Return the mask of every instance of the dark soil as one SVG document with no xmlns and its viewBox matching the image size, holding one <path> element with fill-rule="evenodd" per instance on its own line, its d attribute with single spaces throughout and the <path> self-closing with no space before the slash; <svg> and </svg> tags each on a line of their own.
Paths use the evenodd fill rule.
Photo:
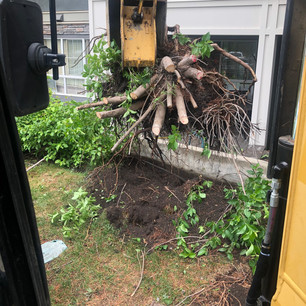
<svg viewBox="0 0 306 306">
<path fill-rule="evenodd" d="M 204 180 L 203 177 L 196 177 L 176 169 L 166 168 L 143 159 L 130 158 L 121 163 L 119 167 L 105 168 L 97 168 L 91 173 L 88 189 L 98 202 L 106 211 L 107 218 L 115 227 L 120 228 L 122 235 L 137 238 L 142 238 L 149 248 L 164 242 L 176 236 L 176 232 L 173 223 L 183 212 L 186 208 L 185 200 L 187 194 L 193 186 L 198 184 Z M 223 191 L 224 187 L 230 187 L 225 183 L 214 181 L 212 187 L 205 190 L 207 196 L 202 203 L 194 203 L 194 206 L 200 219 L 200 224 L 204 224 L 207 221 L 216 221 L 221 217 L 227 206 Z M 236 282 L 227 284 L 227 288 L 231 294 L 227 296 L 232 305 L 239 305 L 237 298 L 243 305 L 247 291 L 246 287 Z M 110 201 L 108 200 L 113 194 L 117 197 Z M 198 234 L 194 228 L 194 234 Z M 231 277 L 229 274 L 228 280 L 229 282 Z M 173 209 L 176 205 L 177 210 Z"/>
<path fill-rule="evenodd" d="M 120 165 L 119 169 L 114 168 L 97 168 L 91 175 L 90 191 L 96 199 L 99 204 L 106 209 L 107 217 L 109 221 L 122 231 L 126 235 L 145 239 L 149 247 L 168 239 L 175 237 L 175 229 L 172 221 L 177 219 L 186 208 L 185 199 L 192 186 L 199 184 L 203 181 L 203 177 L 195 177 L 184 172 L 173 169 L 167 169 L 163 168 L 159 165 L 155 165 L 150 161 L 134 159 L 129 159 Z M 213 186 L 205 190 L 207 197 L 202 203 L 193 203 L 202 224 L 206 221 L 215 221 L 222 215 L 227 206 L 223 193 L 225 183 L 213 182 Z M 117 195 L 115 199 L 108 202 L 107 198 L 114 194 Z M 175 205 L 177 209 L 175 213 L 174 209 Z"/>
</svg>

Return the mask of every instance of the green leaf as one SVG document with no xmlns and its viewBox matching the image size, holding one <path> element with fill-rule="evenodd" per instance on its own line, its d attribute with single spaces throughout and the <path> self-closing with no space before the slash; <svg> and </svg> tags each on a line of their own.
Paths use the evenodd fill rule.
<svg viewBox="0 0 306 306">
<path fill-rule="evenodd" d="M 203 193 L 199 192 L 200 199 L 201 198 L 203 199 L 206 198 L 206 193 Z"/>
<path fill-rule="evenodd" d="M 208 180 L 204 181 L 202 185 L 205 187 L 211 188 L 213 184 L 212 181 L 206 181 Z"/>
<path fill-rule="evenodd" d="M 233 259 L 233 255 L 231 253 L 227 253 L 227 257 L 231 262 Z"/>
<path fill-rule="evenodd" d="M 245 233 L 247 229 L 247 227 L 245 224 L 243 227 L 239 229 L 239 231 L 235 234 L 240 235 L 241 235 Z"/>
<path fill-rule="evenodd" d="M 208 253 L 208 252 L 207 248 L 204 247 L 198 251 L 197 256 L 207 255 Z"/>
<path fill-rule="evenodd" d="M 199 226 L 199 234 L 206 232 L 205 231 L 203 226 Z"/>
<path fill-rule="evenodd" d="M 186 225 L 182 224 L 179 226 L 179 230 L 184 232 L 187 233 L 190 231 L 184 226 Z"/>
<path fill-rule="evenodd" d="M 254 250 L 254 246 L 252 243 L 249 248 L 246 252 L 246 256 L 251 256 L 249 255 L 253 254 Z"/>
</svg>

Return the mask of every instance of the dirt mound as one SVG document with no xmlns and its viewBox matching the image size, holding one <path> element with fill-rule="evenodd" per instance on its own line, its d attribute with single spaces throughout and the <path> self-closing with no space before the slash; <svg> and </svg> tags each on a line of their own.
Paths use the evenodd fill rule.
<svg viewBox="0 0 306 306">
<path fill-rule="evenodd" d="M 105 208 L 108 220 L 117 227 L 120 228 L 123 234 L 136 238 L 144 238 L 148 244 L 150 246 L 175 237 L 176 233 L 173 223 L 183 212 L 186 208 L 185 198 L 192 186 L 203 181 L 203 177 L 196 177 L 175 169 L 165 169 L 158 165 L 154 165 L 151 161 L 133 159 L 127 159 L 117 168 L 98 168 L 93 171 L 90 177 L 89 190 L 93 195 L 101 206 Z M 213 182 L 213 186 L 205 190 L 207 197 L 200 203 L 195 203 L 194 206 L 200 219 L 200 225 L 208 221 L 217 220 L 223 213 L 227 205 L 223 195 L 223 191 L 225 184 L 218 182 Z"/>
<path fill-rule="evenodd" d="M 101 206 L 105 208 L 108 220 L 115 226 L 121 229 L 121 234 L 130 237 L 143 239 L 149 249 L 176 236 L 176 232 L 173 221 L 181 217 L 186 207 L 186 196 L 192 187 L 203 181 L 203 177 L 196 177 L 175 169 L 169 168 L 165 169 L 147 160 L 125 159 L 119 167 L 105 168 L 97 168 L 91 173 L 88 188 Z M 217 275 L 214 281 L 200 294 L 195 298 L 192 305 L 240 305 L 244 303 L 250 282 L 250 274 L 245 264 L 240 264 L 236 262 L 232 269 L 225 274 Z M 212 187 L 205 190 L 207 197 L 200 203 L 193 203 L 200 220 L 198 225 L 202 225 L 207 221 L 215 221 L 220 218 L 228 205 L 224 198 L 223 189 L 227 184 L 214 181 Z M 197 226 L 189 234 L 198 235 Z M 235 258 L 243 262 L 237 252 Z M 173 241 L 173 248 L 176 242 Z"/>
</svg>

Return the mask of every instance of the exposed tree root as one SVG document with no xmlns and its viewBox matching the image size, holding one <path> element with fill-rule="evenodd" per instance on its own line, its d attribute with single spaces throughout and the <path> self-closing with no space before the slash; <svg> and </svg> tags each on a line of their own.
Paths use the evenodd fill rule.
<svg viewBox="0 0 306 306">
<path fill-rule="evenodd" d="M 171 124 L 181 123 L 184 127 L 184 131 L 188 132 L 195 131 L 203 137 L 210 146 L 226 152 L 241 152 L 237 138 L 245 138 L 259 131 L 252 123 L 246 109 L 248 104 L 247 96 L 251 88 L 257 80 L 256 76 L 250 65 L 213 43 L 211 45 L 217 53 L 221 54 L 240 65 L 251 73 L 253 80 L 246 93 L 241 93 L 230 79 L 205 63 L 200 57 L 192 54 L 189 46 L 184 46 L 185 54 L 180 54 L 178 38 L 176 38 L 170 53 L 159 60 L 152 78 L 149 83 L 138 87 L 127 95 L 104 98 L 100 101 L 79 106 L 78 110 L 95 107 L 101 107 L 105 110 L 97 112 L 97 116 L 101 119 L 112 117 L 119 118 L 121 125 L 125 125 L 125 132 L 113 147 L 111 151 L 115 151 L 134 129 L 142 123 L 146 131 L 149 126 L 154 136 L 158 136 L 164 132 L 169 133 Z M 130 127 L 121 117 L 127 110 L 125 103 L 123 107 L 119 104 L 132 99 L 132 103 L 130 107 L 130 111 L 137 111 L 136 120 Z M 179 26 L 177 25 L 169 29 L 179 34 Z M 226 87 L 232 87 L 231 91 Z"/>
</svg>

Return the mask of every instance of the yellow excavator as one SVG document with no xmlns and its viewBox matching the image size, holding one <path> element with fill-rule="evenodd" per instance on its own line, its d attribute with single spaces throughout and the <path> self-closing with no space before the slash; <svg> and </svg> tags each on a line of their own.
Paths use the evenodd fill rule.
<svg viewBox="0 0 306 306">
<path fill-rule="evenodd" d="M 50 305 L 48 286 L 32 200 L 14 116 L 21 116 L 46 108 L 49 104 L 46 72 L 52 67 L 54 71 L 54 79 L 58 78 L 58 67 L 64 65 L 64 55 L 57 54 L 56 47 L 52 46 L 52 51 L 43 45 L 42 14 L 39 6 L 35 3 L 25 0 L 0 0 L 0 7 L 0 223 L 0 305 Z M 298 124 L 294 147 L 288 197 L 280 194 L 280 173 L 285 169 L 284 162 L 275 168 L 272 184 L 273 189 L 270 198 L 270 221 L 264 241 L 260 258 L 262 265 L 258 265 L 246 302 L 247 306 L 268 305 L 297 306 L 306 304 L 306 207 L 305 203 L 306 193 L 306 50 L 304 47 L 304 70 L 299 101 Z M 124 66 L 144 67 L 155 65 L 156 49 L 164 45 L 166 33 L 166 1 L 156 1 L 108 0 L 108 36 L 110 40 L 115 40 L 122 50 Z M 284 226 L 279 221 L 280 227 L 274 227 L 275 235 L 284 237 L 279 242 L 281 250 L 276 249 L 273 256 L 273 241 L 271 237 L 276 209 L 281 201 L 287 201 L 287 207 Z M 297 23 L 295 30 L 283 34 L 282 43 L 287 48 L 285 41 L 299 33 L 304 44 L 306 28 L 302 29 L 301 23 Z M 56 33 L 56 19 L 55 0 L 50 0 L 51 33 Z M 273 274 L 268 272 L 271 257 L 275 259 Z M 287 73 L 292 81 L 292 65 L 288 65 Z M 279 92 L 283 93 L 283 82 L 279 82 Z M 56 35 L 52 35 L 52 41 L 56 45 L 57 40 Z M 298 44 L 292 44 L 288 46 L 297 50 Z M 305 1 L 300 0 L 301 6 L 306 9 Z M 292 17 L 293 23 L 301 20 Z M 288 86 L 284 91 L 288 90 L 293 86 Z M 296 9 L 292 12 L 302 12 Z M 289 4 L 294 2 L 287 0 Z"/>
<path fill-rule="evenodd" d="M 306 67 L 304 67 L 303 79 L 301 83 L 299 118 L 291 171 L 285 223 L 283 228 L 279 210 L 285 210 L 277 204 L 283 205 L 282 189 L 288 189 L 281 186 L 286 181 L 283 174 L 288 170 L 288 164 L 283 161 L 275 166 L 272 178 L 272 190 L 269 196 L 270 208 L 270 217 L 268 222 L 267 229 L 253 282 L 249 291 L 246 301 L 246 306 L 265 305 L 306 305 L 306 257 L 305 253 L 306 239 L 304 234 L 306 229 L 306 207 L 304 201 L 306 197 L 306 87 Z M 123 67 L 143 67 L 155 65 L 156 50 L 164 45 L 167 33 L 166 18 L 167 2 L 154 0 L 149 1 L 123 0 L 108 0 L 107 7 L 108 41 L 115 40 L 122 52 L 122 59 Z M 282 230 L 284 234 L 281 240 Z"/>
<path fill-rule="evenodd" d="M 161 48 L 164 45 L 167 32 L 166 20 L 167 0 L 153 0 L 148 1 L 142 0 L 107 0 L 107 31 L 109 41 L 115 40 L 117 44 L 121 49 L 122 53 L 122 62 L 124 67 L 141 67 L 154 66 L 156 56 L 157 48 Z"/>
</svg>

